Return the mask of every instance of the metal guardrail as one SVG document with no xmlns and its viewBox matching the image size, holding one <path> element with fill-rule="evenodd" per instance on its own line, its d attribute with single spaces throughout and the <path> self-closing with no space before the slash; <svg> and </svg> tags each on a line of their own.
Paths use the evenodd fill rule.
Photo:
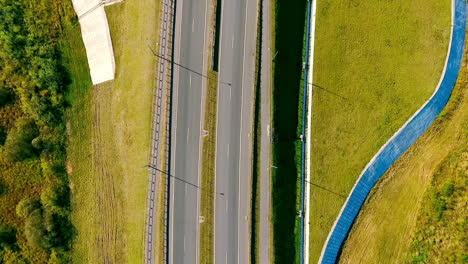
<svg viewBox="0 0 468 264">
<path fill-rule="evenodd" d="M 156 89 L 154 89 L 153 101 L 152 146 L 150 160 L 150 165 L 157 167 L 162 164 L 166 170 L 170 170 L 171 118 L 173 64 L 161 58 L 158 62 L 156 81 Z M 158 170 L 150 167 L 150 171 L 148 197 L 148 212 L 146 222 L 145 263 L 150 264 L 154 264 L 155 248 L 155 240 L 157 233 L 155 229 L 157 206 L 157 189 L 159 176 L 166 177 Z M 173 57 L 174 43 L 175 2 L 175 0 L 164 0 L 162 7 L 162 22 L 159 43 L 159 54 L 164 57 Z M 164 200 L 165 215 L 164 224 L 164 252 L 163 257 L 165 263 L 168 263 L 168 235 L 170 178 L 168 176 L 163 190 L 158 191 L 165 191 Z M 162 129 L 165 129 L 166 140 L 165 138 L 166 148 L 162 147 L 163 138 Z M 161 150 L 166 150 L 165 156 L 160 154 Z M 163 156 L 166 157 L 165 161 L 161 160 Z"/>
<path fill-rule="evenodd" d="M 305 177 L 305 172 L 306 144 L 308 143 L 308 139 L 306 137 L 307 111 L 308 107 L 307 103 L 308 99 L 308 76 L 309 66 L 308 62 L 309 60 L 310 40 L 311 12 L 311 0 L 307 1 L 307 19 L 306 36 L 305 58 L 303 74 L 304 78 L 303 106 L 302 121 L 302 129 L 301 162 L 301 238 L 300 259 L 300 263 L 304 264 L 304 234 L 305 236 L 304 228 L 305 222 L 303 217 L 305 210 L 309 209 L 304 207 L 305 199 L 305 188 L 306 184 Z"/>
</svg>

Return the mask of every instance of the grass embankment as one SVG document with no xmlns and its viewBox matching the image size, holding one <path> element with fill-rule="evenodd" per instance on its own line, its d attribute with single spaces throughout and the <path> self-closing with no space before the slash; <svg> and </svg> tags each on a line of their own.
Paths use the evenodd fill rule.
<svg viewBox="0 0 468 264">
<path fill-rule="evenodd" d="M 450 32 L 450 19 L 451 1 L 425 0 L 408 1 L 404 0 L 386 1 L 372 1 L 324 0 L 317 3 L 317 10 L 314 71 L 314 85 L 312 127 L 312 182 L 342 194 L 348 194 L 365 165 L 379 149 L 429 97 L 438 83 L 444 64 Z M 311 191 L 310 262 L 317 262 L 325 240 L 344 202 L 343 198 L 313 187 Z"/>
<path fill-rule="evenodd" d="M 299 1 L 293 2 L 285 0 L 275 0 L 275 32 L 274 39 L 275 47 L 278 52 L 274 62 L 273 93 L 273 138 L 272 153 L 273 165 L 277 168 L 272 171 L 272 194 L 274 257 L 275 263 L 289 263 L 293 260 L 297 261 L 299 255 L 296 251 L 296 233 L 298 229 L 296 218 L 298 191 L 297 186 L 298 176 L 298 166 L 296 158 L 296 145 L 300 144 L 298 132 L 298 117 L 302 56 L 305 16 L 305 1 Z"/>
<path fill-rule="evenodd" d="M 467 193 L 467 171 L 468 151 L 466 143 L 468 138 L 468 54 L 465 49 L 464 64 L 453 93 L 448 105 L 442 114 L 429 129 L 393 166 L 378 183 L 367 200 L 346 242 L 341 259 L 341 263 L 403 263 L 408 262 L 417 263 L 466 263 L 468 249 L 466 244 L 467 238 L 466 226 L 468 214 L 466 205 Z M 461 258 L 465 253 L 465 262 Z M 449 187 L 453 184 L 454 188 Z"/>
<path fill-rule="evenodd" d="M 152 96 L 155 83 L 155 60 L 147 46 L 156 42 L 157 36 L 159 2 L 129 0 L 106 8 L 113 43 L 116 62 L 116 77 L 114 81 L 91 87 L 86 67 L 86 59 L 81 45 L 76 32 L 70 35 L 71 44 L 67 46 L 69 63 L 72 73 L 72 81 L 75 86 L 71 91 L 72 108 L 69 114 L 71 135 L 70 142 L 70 165 L 73 190 L 73 220 L 78 232 L 73 255 L 73 263 L 141 263 L 144 258 L 145 225 L 148 172 L 143 166 L 147 164 L 150 149 Z"/>
</svg>

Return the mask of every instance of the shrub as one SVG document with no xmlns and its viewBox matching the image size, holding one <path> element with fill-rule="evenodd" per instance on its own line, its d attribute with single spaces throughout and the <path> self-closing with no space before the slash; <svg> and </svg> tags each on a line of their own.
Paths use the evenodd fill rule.
<svg viewBox="0 0 468 264">
<path fill-rule="evenodd" d="M 6 194 L 7 189 L 4 183 L 0 180 L 0 195 L 4 194 L 5 192 Z"/>
<path fill-rule="evenodd" d="M 24 232 L 27 240 L 30 246 L 34 247 L 45 248 L 50 248 L 50 244 L 48 243 L 47 236 L 47 231 L 44 224 L 43 214 L 42 210 L 38 209 L 31 212 L 25 221 Z"/>
<path fill-rule="evenodd" d="M 16 242 L 16 230 L 8 226 L 0 224 L 0 250 L 2 250 L 8 248 L 12 248 L 15 246 Z"/>
<path fill-rule="evenodd" d="M 437 220 L 440 220 L 442 217 L 445 210 L 447 209 L 447 205 L 445 201 L 439 192 L 434 192 L 432 196 L 432 210 L 431 210 Z"/>
<path fill-rule="evenodd" d="M 11 102 L 13 98 L 13 95 L 10 90 L 9 90 L 5 88 L 0 88 L 0 107 L 2 107 L 7 104 Z"/>
<path fill-rule="evenodd" d="M 35 138 L 34 138 L 31 143 L 31 144 L 35 149 L 40 150 L 43 148 L 43 142 L 41 137 L 40 136 Z"/>
<path fill-rule="evenodd" d="M 11 130 L 8 134 L 5 142 L 4 151 L 4 156 L 7 160 L 12 162 L 25 160 L 34 156 L 36 152 L 31 143 L 34 138 L 38 136 L 38 130 L 36 126 L 33 121 L 26 119 L 19 119 L 16 124 L 16 127 Z"/>
<path fill-rule="evenodd" d="M 56 249 L 52 250 L 48 264 L 66 264 L 71 263 L 71 259 L 68 253 L 65 252 L 61 250 L 54 250 Z"/>
<path fill-rule="evenodd" d="M 441 194 L 445 197 L 451 197 L 455 190 L 454 182 L 452 181 L 450 181 L 445 183 L 444 184 L 441 189 Z"/>
<path fill-rule="evenodd" d="M 0 127 L 0 146 L 3 146 L 5 143 L 6 138 L 7 134 L 5 128 L 1 126 Z"/>
<path fill-rule="evenodd" d="M 74 229 L 71 223 L 68 218 L 68 217 L 60 215 L 54 213 L 46 212 L 44 219 L 44 224 L 47 231 L 48 232 L 46 237 L 49 247 L 52 248 L 67 250 L 71 249 L 71 242 L 74 236 Z"/>
<path fill-rule="evenodd" d="M 41 205 L 39 201 L 38 200 L 34 200 L 27 198 L 25 198 L 18 203 L 16 207 L 16 212 L 18 216 L 26 218 L 30 216 L 31 213 L 41 208 Z"/>
<path fill-rule="evenodd" d="M 4 264 L 29 264 L 29 263 L 22 255 L 20 251 L 8 249 L 0 253 L 3 253 L 3 262 L 0 263 Z M 0 260 L 2 260 L 1 258 L 1 254 L 0 256 Z"/>
</svg>

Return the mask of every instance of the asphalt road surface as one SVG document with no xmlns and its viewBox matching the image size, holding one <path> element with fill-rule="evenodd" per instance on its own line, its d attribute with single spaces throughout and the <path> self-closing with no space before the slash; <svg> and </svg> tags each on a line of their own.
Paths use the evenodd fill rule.
<svg viewBox="0 0 468 264">
<path fill-rule="evenodd" d="M 271 0 L 262 0 L 263 9 L 262 20 L 262 35 L 261 74 L 260 85 L 261 93 L 260 112 L 261 121 L 260 174 L 260 213 L 259 242 L 258 240 L 260 263 L 270 263 L 271 245 L 270 236 L 271 189 L 270 191 L 271 177 L 271 112 L 272 80 L 272 74 L 271 70 L 272 64 L 271 37 Z"/>
<path fill-rule="evenodd" d="M 175 66 L 173 104 L 173 147 L 171 163 L 173 169 L 171 173 L 177 177 L 199 186 L 201 167 L 201 135 L 205 87 L 206 79 L 194 72 Z M 169 262 L 174 264 L 193 263 L 199 263 L 199 200 L 200 190 L 190 185 L 172 178 L 170 203 L 169 238 Z M 208 33 L 207 26 L 207 0 L 178 0 L 176 11 L 175 50 L 174 61 L 197 72 L 206 74 L 206 49 Z"/>
<path fill-rule="evenodd" d="M 252 133 L 255 62 L 258 2 L 254 0 L 228 0 L 222 2 L 222 6 L 219 72 L 219 81 L 228 82 L 233 85 L 219 84 L 218 109 L 217 113 L 216 192 L 226 193 L 224 196 L 216 196 L 215 201 L 215 263 L 249 263 L 250 251 L 250 211 L 252 160 Z"/>
</svg>

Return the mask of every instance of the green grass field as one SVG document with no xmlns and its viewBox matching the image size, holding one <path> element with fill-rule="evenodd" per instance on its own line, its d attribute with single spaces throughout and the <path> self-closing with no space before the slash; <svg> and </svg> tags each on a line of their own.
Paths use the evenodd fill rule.
<svg viewBox="0 0 468 264">
<path fill-rule="evenodd" d="M 69 158 L 69 169 L 72 183 L 73 211 L 72 220 L 78 232 L 74 247 L 73 258 L 74 263 L 142 263 L 144 258 L 145 227 L 147 195 L 148 171 L 142 167 L 147 164 L 150 150 L 152 95 L 154 86 L 155 60 L 147 46 L 155 43 L 158 35 L 159 2 L 129 0 L 106 8 L 112 37 L 116 62 L 116 77 L 114 81 L 91 87 L 85 55 L 77 28 L 72 30 L 63 45 L 72 77 L 72 86 L 69 96 L 73 106 L 68 113 L 70 137 Z"/>
<path fill-rule="evenodd" d="M 464 263 L 460 255 L 467 252 L 466 221 L 468 214 L 466 206 L 467 192 L 467 172 L 468 150 L 466 144 L 468 139 L 468 54 L 465 50 L 464 64 L 454 91 L 448 105 L 442 114 L 431 127 L 394 165 L 383 177 L 373 190 L 357 220 L 344 247 L 340 263 L 403 263 L 413 261 L 413 263 Z M 446 210 L 440 218 L 433 213 L 438 211 L 431 208 L 434 204 L 434 193 L 448 182 L 455 184 L 455 193 L 446 206 Z M 425 258 L 426 262 L 417 262 L 419 256 L 421 261 Z"/>
<path fill-rule="evenodd" d="M 317 2 L 316 37 L 315 41 L 314 82 L 312 132 L 312 182 L 342 194 L 347 195 L 364 167 L 378 150 L 391 136 L 429 97 L 438 83 L 446 56 L 450 31 L 450 0 L 418 0 L 410 1 L 402 0 L 386 1 L 368 0 L 322 0 Z M 317 262 L 325 240 L 336 217 L 345 200 L 329 192 L 312 187 L 311 196 L 310 262 Z"/>
</svg>

